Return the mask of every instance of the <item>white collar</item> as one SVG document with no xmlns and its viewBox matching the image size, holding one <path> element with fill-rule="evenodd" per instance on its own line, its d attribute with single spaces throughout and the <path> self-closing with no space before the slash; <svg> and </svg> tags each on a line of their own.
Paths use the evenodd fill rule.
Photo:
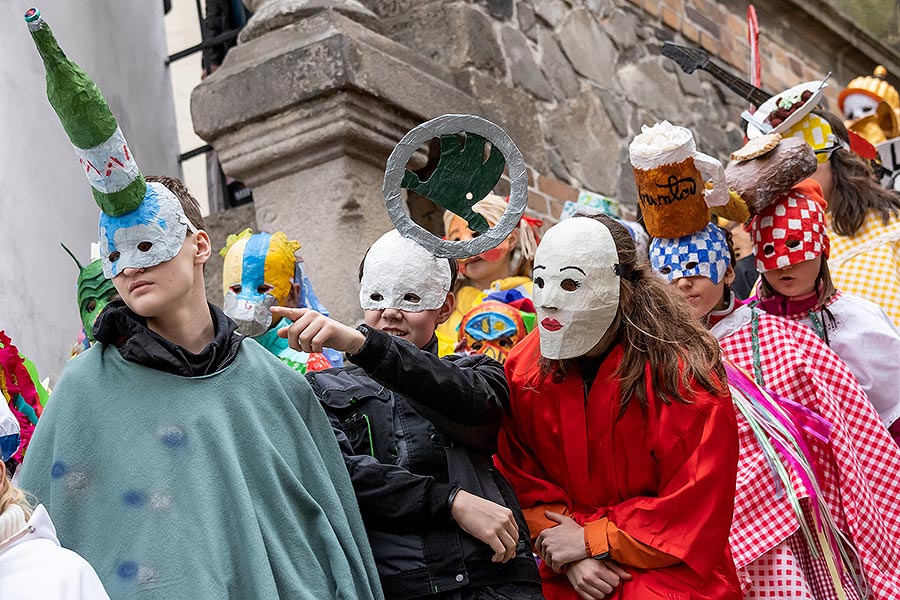
<svg viewBox="0 0 900 600">
<path fill-rule="evenodd" d="M 752 309 L 746 305 L 741 305 L 735 308 L 733 312 L 725 317 L 709 330 L 718 340 L 731 336 L 751 322 L 752 316 Z"/>
</svg>

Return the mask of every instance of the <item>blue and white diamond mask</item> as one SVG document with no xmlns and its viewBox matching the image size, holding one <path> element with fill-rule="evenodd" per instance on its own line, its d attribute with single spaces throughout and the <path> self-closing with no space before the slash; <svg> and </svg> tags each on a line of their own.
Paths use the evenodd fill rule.
<svg viewBox="0 0 900 600">
<path fill-rule="evenodd" d="M 126 268 L 148 268 L 168 261 L 175 257 L 183 246 L 187 232 L 196 232 L 184 212 L 178 199 L 173 192 L 158 182 L 148 182 L 143 200 L 139 208 L 116 217 L 101 212 L 99 224 L 101 259 L 105 277 L 112 279 Z"/>
<path fill-rule="evenodd" d="M 724 232 L 715 224 L 711 223 L 700 232 L 678 238 L 653 238 L 650 247 L 650 260 L 653 270 L 663 275 L 670 282 L 684 277 L 703 276 L 718 284 L 722 281 L 730 264 L 730 254 Z"/>
</svg>

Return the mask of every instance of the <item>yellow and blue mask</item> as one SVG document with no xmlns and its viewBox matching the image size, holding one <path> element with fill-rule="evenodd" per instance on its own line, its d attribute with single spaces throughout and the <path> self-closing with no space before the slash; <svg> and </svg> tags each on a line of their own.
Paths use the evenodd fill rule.
<svg viewBox="0 0 900 600">
<path fill-rule="evenodd" d="M 297 260 L 295 253 L 300 247 L 300 242 L 289 240 L 284 232 L 252 234 L 249 228 L 236 235 L 229 236 L 226 246 L 220 253 L 225 257 L 223 276 L 224 312 L 239 324 L 238 330 L 246 335 L 257 336 L 267 331 L 272 324 L 272 317 L 269 308 L 273 306 L 286 306 L 296 280 Z"/>
</svg>

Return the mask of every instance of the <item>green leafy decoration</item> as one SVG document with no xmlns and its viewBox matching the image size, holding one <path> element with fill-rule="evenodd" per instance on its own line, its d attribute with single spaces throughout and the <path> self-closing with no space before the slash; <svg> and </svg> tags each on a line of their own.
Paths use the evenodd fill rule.
<svg viewBox="0 0 900 600">
<path fill-rule="evenodd" d="M 437 168 L 424 183 L 416 174 L 407 169 L 404 174 L 401 186 L 427 198 L 465 220 L 472 231 L 487 232 L 490 226 L 484 217 L 474 212 L 472 206 L 489 194 L 499 180 L 505 166 L 505 161 L 501 153 L 492 146 L 487 160 L 483 159 L 486 139 L 476 134 L 466 133 L 464 143 L 458 134 L 440 136 L 441 151 Z"/>
</svg>

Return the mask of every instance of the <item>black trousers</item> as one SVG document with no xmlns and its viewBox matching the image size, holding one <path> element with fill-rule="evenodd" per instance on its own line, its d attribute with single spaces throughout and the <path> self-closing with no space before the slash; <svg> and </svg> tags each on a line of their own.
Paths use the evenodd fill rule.
<svg viewBox="0 0 900 600">
<path fill-rule="evenodd" d="M 540 584 L 515 582 L 481 587 L 469 587 L 427 597 L 430 600 L 543 600 Z"/>
</svg>

